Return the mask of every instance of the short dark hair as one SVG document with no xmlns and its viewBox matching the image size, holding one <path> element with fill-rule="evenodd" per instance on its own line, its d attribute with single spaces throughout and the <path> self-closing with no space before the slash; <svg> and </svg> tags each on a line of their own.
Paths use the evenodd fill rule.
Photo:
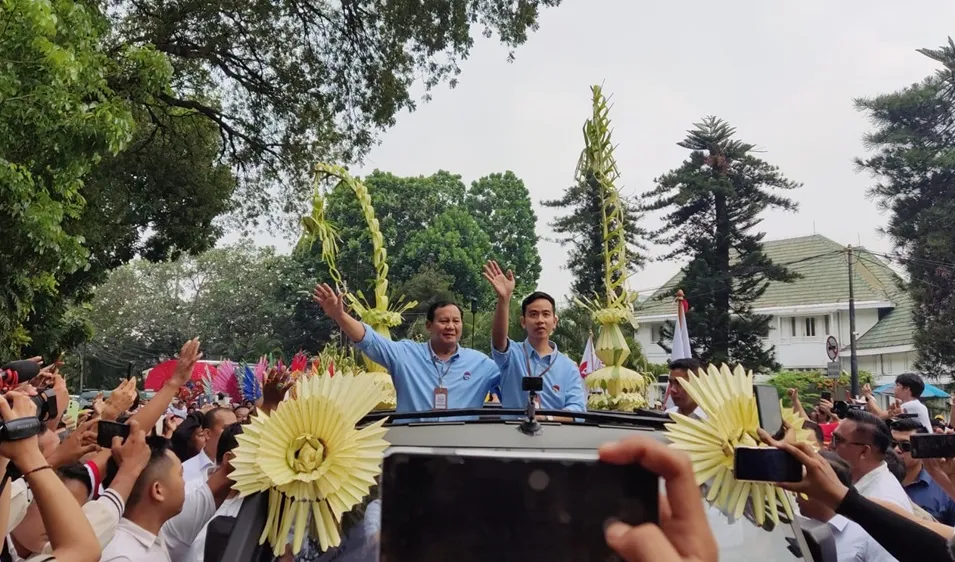
<svg viewBox="0 0 955 562">
<path fill-rule="evenodd" d="M 918 419 L 919 418 L 903 418 L 891 421 L 890 429 L 893 431 L 897 431 L 901 432 L 912 431 L 923 433 L 928 431 Z"/>
<path fill-rule="evenodd" d="M 56 470 L 56 474 L 63 480 L 72 480 L 81 483 L 86 489 L 88 497 L 92 491 L 92 485 L 89 471 L 82 463 L 76 462 L 61 467 Z"/>
<path fill-rule="evenodd" d="M 218 443 L 215 460 L 216 464 L 221 464 L 225 454 L 233 450 L 238 446 L 238 442 L 235 436 L 243 433 L 243 428 L 241 423 L 236 422 L 225 427 Z"/>
<path fill-rule="evenodd" d="M 532 303 L 538 300 L 547 300 L 552 306 L 552 311 L 556 313 L 556 300 L 550 295 L 541 291 L 535 291 L 523 299 L 521 305 L 521 313 L 523 317 L 526 313 L 527 307 Z"/>
<path fill-rule="evenodd" d="M 428 322 L 433 322 L 437 310 L 449 306 L 454 306 L 458 309 L 460 314 L 463 316 L 463 310 L 460 305 L 455 302 L 451 301 L 441 300 L 437 300 L 430 305 L 428 309 L 426 314 L 426 318 Z"/>
<path fill-rule="evenodd" d="M 668 366 L 670 370 L 681 370 L 694 373 L 702 367 L 702 362 L 695 358 L 684 358 L 670 361 Z"/>
<path fill-rule="evenodd" d="M 216 424 L 217 419 L 220 412 L 232 412 L 234 411 L 230 408 L 218 406 L 211 409 L 202 415 L 201 425 L 202 429 L 212 429 Z"/>
<path fill-rule="evenodd" d="M 920 398 L 925 388 L 924 382 L 920 376 L 914 373 L 905 373 L 896 377 L 896 383 L 910 390 L 914 398 Z"/>
<path fill-rule="evenodd" d="M 853 408 L 848 410 L 845 419 L 853 421 L 863 428 L 870 441 L 873 448 L 883 454 L 889 449 L 892 440 L 889 428 L 885 421 L 871 413 L 858 409 Z"/>
<path fill-rule="evenodd" d="M 834 452 L 824 450 L 819 453 L 829 464 L 840 481 L 845 486 L 851 488 L 852 484 L 851 468 L 847 461 L 846 461 Z"/>
<path fill-rule="evenodd" d="M 133 486 L 126 503 L 127 509 L 135 506 L 144 499 L 145 493 L 148 487 L 161 477 L 162 472 L 170 461 L 166 453 L 169 448 L 169 443 L 165 438 L 158 436 L 147 436 L 146 442 L 150 449 L 150 459 Z"/>
<path fill-rule="evenodd" d="M 180 460 L 184 462 L 190 458 L 190 441 L 195 431 L 202 427 L 203 415 L 199 412 L 190 412 L 173 433 L 171 440 L 171 447 L 173 451 Z"/>
</svg>

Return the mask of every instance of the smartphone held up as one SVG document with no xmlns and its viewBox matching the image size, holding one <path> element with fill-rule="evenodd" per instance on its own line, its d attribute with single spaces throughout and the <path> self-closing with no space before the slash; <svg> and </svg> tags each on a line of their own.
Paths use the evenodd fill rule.
<svg viewBox="0 0 955 562">
<path fill-rule="evenodd" d="M 515 453 L 504 450 L 455 450 L 452 454 L 433 449 L 395 447 L 385 456 L 381 486 L 382 512 L 380 562 L 476 561 L 523 562 L 530 560 L 578 562 L 618 560 L 606 543 L 603 526 L 612 519 L 635 525 L 658 520 L 659 477 L 636 465 L 619 466 L 600 462 L 595 455 L 563 452 Z"/>
</svg>

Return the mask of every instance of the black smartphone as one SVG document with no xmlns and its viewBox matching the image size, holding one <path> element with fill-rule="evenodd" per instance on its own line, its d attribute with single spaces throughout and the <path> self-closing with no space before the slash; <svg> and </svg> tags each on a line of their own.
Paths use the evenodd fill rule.
<svg viewBox="0 0 955 562">
<path fill-rule="evenodd" d="M 832 401 L 832 392 L 830 391 L 822 391 L 820 394 L 820 398 L 823 400 Z"/>
<path fill-rule="evenodd" d="M 802 480 L 803 474 L 803 466 L 797 459 L 785 451 L 771 447 L 736 447 L 734 457 L 734 477 L 740 481 L 763 482 L 798 482 Z"/>
<path fill-rule="evenodd" d="M 605 545 L 604 524 L 613 518 L 633 525 L 658 521 L 659 477 L 637 465 L 620 466 L 601 463 L 594 454 L 553 453 L 529 451 L 457 450 L 452 454 L 426 449 L 395 447 L 384 458 L 381 486 L 382 508 L 380 562 L 487 562 L 526 562 L 531 559 L 552 562 L 602 562 L 620 559 Z"/>
<path fill-rule="evenodd" d="M 100 447 L 111 448 L 113 437 L 118 436 L 125 440 L 129 435 L 129 426 L 125 424 L 109 421 L 100 420 L 97 424 L 97 443 Z"/>
<path fill-rule="evenodd" d="M 754 393 L 756 397 L 760 427 L 771 435 L 775 435 L 781 430 L 783 421 L 778 391 L 771 385 L 759 384 L 754 386 Z"/>
<path fill-rule="evenodd" d="M 955 434 L 930 434 L 916 433 L 911 435 L 911 454 L 912 458 L 948 458 L 955 457 Z"/>
</svg>

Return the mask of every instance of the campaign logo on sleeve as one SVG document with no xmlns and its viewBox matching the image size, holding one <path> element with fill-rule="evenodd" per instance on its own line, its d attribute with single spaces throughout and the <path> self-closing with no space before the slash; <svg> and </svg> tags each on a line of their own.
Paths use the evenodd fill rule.
<svg viewBox="0 0 955 562">
<path fill-rule="evenodd" d="M 464 381 L 465 380 L 469 380 L 471 377 L 471 373 L 468 371 L 466 371 L 463 376 Z"/>
</svg>

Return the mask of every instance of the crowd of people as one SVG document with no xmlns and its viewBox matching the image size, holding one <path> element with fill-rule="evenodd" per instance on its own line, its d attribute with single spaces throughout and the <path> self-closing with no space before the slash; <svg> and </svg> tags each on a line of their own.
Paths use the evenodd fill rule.
<svg viewBox="0 0 955 562">
<path fill-rule="evenodd" d="M 254 416 L 275 410 L 289 389 L 287 373 L 267 377 L 258 403 L 183 405 L 177 396 L 201 357 L 197 339 L 183 345 L 174 374 L 150 400 L 140 401 L 135 379 L 124 382 L 80 418 L 72 431 L 63 430 L 67 385 L 53 367 L 27 383 L 8 389 L 0 410 L 6 428 L 0 430 L 0 464 L 9 468 L 0 492 L 0 525 L 7 529 L 0 562 L 204 562 L 210 521 L 218 516 L 235 517 L 244 503 L 230 480 L 231 460 L 245 426 Z M 951 428 L 930 419 L 919 399 L 925 385 L 917 375 L 902 375 L 896 380 L 895 401 L 882 411 L 867 386 L 864 397 L 837 416 L 834 402 L 827 398 L 806 409 L 795 390 L 790 391 L 793 409 L 815 433 L 818 447 L 761 434 L 763 441 L 796 457 L 806 467 L 803 481 L 781 485 L 797 493 L 800 515 L 830 526 L 840 561 L 949 561 L 948 544 L 955 534 L 955 459 L 918 459 L 911 456 L 911 436 L 924 432 L 952 432 Z M 525 376 L 545 377 L 544 390 L 535 396 L 539 409 L 572 412 L 586 411 L 586 393 L 577 366 L 549 340 L 557 322 L 553 297 L 535 291 L 520 303 L 524 338 L 515 341 L 507 331 L 515 277 L 489 261 L 483 273 L 499 297 L 492 332 L 492 356 L 461 346 L 462 310 L 455 303 L 437 302 L 427 311 L 428 342 L 390 341 L 347 313 L 342 295 L 326 285 L 316 286 L 314 299 L 360 351 L 389 370 L 397 392 L 397 413 L 482 408 L 489 393 L 496 393 L 505 408 L 524 408 L 531 398 L 520 383 Z M 661 497 L 660 523 L 631 527 L 618 521 L 606 526 L 606 543 L 628 561 L 716 561 L 719 553 L 688 456 L 649 437 L 636 437 L 600 448 L 604 462 L 640 464 L 664 478 L 667 494 Z M 340 547 L 320 554 L 314 542 L 295 556 L 288 550 L 280 561 L 349 560 L 344 554 L 357 545 L 375 545 L 381 524 L 379 500 L 369 498 L 362 507 L 362 521 L 351 529 Z M 679 383 L 702 365 L 687 358 L 671 364 L 673 411 L 700 419 L 707 417 Z M 60 407 L 28 438 L 13 432 L 26 420 L 37 420 L 37 393 L 56 394 Z M 115 437 L 108 447 L 98 444 L 98 428 L 110 421 L 128 426 L 128 438 Z"/>
</svg>

